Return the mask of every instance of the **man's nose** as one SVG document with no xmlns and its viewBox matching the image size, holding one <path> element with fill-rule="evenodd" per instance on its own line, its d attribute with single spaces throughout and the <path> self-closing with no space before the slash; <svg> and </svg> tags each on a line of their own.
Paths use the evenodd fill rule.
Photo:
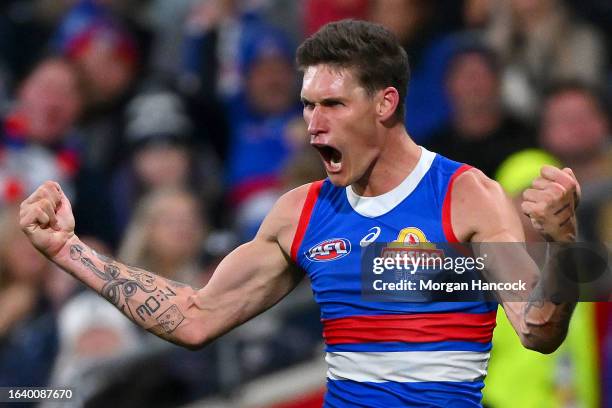
<svg viewBox="0 0 612 408">
<path fill-rule="evenodd" d="M 321 110 L 320 106 L 315 106 L 310 114 L 310 119 L 308 123 L 308 133 L 311 135 L 316 135 L 321 133 L 325 131 L 325 121 L 323 116 Z"/>
</svg>

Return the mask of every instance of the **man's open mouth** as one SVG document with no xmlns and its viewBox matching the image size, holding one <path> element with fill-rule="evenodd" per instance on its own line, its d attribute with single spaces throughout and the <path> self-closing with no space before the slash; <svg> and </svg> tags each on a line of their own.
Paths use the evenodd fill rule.
<svg viewBox="0 0 612 408">
<path fill-rule="evenodd" d="M 332 173 L 337 173 L 341 171 L 342 165 L 342 153 L 337 149 L 329 145 L 317 144 L 312 144 L 312 146 L 316 148 L 320 154 L 322 158 L 327 171 L 327 172 Z"/>
</svg>

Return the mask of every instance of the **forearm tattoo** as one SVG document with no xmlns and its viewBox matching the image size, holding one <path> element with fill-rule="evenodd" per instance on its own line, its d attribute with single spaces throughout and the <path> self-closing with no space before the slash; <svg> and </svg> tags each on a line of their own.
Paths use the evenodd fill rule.
<svg viewBox="0 0 612 408">
<path fill-rule="evenodd" d="M 559 302 L 554 299 L 545 301 L 540 281 L 534 290 L 523 311 L 523 319 L 532 332 L 535 337 L 540 337 L 546 341 L 555 341 L 555 339 L 563 339 L 566 335 L 568 329 L 569 323 L 575 304 L 571 302 Z M 550 307 L 552 303 L 555 307 Z"/>
<path fill-rule="evenodd" d="M 154 317 L 157 324 L 147 330 L 159 335 L 170 334 L 183 322 L 185 318 L 178 305 L 174 303 L 177 294 L 174 289 L 188 288 L 188 285 L 161 278 L 142 269 L 126 265 L 123 270 L 127 273 L 122 275 L 122 269 L 115 261 L 93 250 L 91 251 L 99 261 L 103 263 L 102 269 L 96 266 L 91 258 L 87 257 L 86 250 L 83 246 L 77 244 L 70 247 L 70 256 L 72 260 L 79 262 L 87 269 L 104 282 L 100 294 L 125 314 L 131 317 L 133 321 L 143 323 Z M 137 293 L 150 294 L 142 304 L 134 298 Z"/>
</svg>

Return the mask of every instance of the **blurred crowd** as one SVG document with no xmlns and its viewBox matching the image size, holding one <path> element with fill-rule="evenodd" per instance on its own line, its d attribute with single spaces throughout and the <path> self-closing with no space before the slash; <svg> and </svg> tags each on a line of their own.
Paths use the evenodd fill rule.
<svg viewBox="0 0 612 408">
<path fill-rule="evenodd" d="M 300 78 L 293 61 L 297 44 L 325 23 L 344 18 L 368 19 L 392 29 L 410 56 L 411 76 L 407 99 L 406 128 L 417 142 L 452 159 L 473 165 L 499 181 L 516 202 L 544 163 L 572 168 L 581 183 L 580 240 L 612 242 L 612 158 L 609 101 L 612 91 L 612 68 L 609 57 L 612 41 L 612 3 L 604 0 L 4 0 L 0 6 L 0 386 L 73 385 L 92 406 L 174 406 L 209 395 L 229 392 L 235 384 L 322 354 L 318 310 L 311 304 L 279 313 L 237 331 L 236 335 L 195 353 L 168 346 L 136 328 L 109 305 L 37 254 L 20 231 L 17 222 L 18 204 L 46 179 L 58 180 L 74 205 L 77 234 L 100 252 L 198 287 L 205 285 L 220 259 L 238 244 L 250 239 L 277 198 L 290 188 L 325 177 L 318 155 L 310 147 L 299 98 Z M 568 340 L 557 353 L 544 357 L 522 349 L 500 313 L 484 401 L 491 407 L 612 407 L 612 308 L 603 303 L 579 305 Z M 539 239 L 525 222 L 529 240 Z"/>
</svg>

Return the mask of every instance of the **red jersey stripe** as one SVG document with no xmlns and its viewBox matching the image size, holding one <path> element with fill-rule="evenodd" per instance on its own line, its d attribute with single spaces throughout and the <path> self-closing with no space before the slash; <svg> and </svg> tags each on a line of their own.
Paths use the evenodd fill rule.
<svg viewBox="0 0 612 408">
<path fill-rule="evenodd" d="M 347 344 L 381 342 L 409 342 L 418 343 L 448 341 L 469 341 L 483 343 L 490 342 L 496 322 L 496 310 L 486 313 L 431 313 L 399 315 L 357 316 L 323 320 L 324 330 L 323 334 L 327 344 Z"/>
<path fill-rule="evenodd" d="M 301 244 L 308 226 L 312 212 L 324 180 L 321 180 L 311 183 L 307 195 L 300 217 L 299 221 L 291 247 L 291 257 L 295 263 L 297 260 L 297 252 Z"/>
<path fill-rule="evenodd" d="M 464 164 L 459 167 L 451 177 L 448 183 L 447 191 L 443 202 L 442 211 L 442 225 L 444 233 L 448 242 L 453 243 L 458 243 L 459 241 L 455 235 L 452 227 L 451 218 L 451 196 L 454 180 L 460 175 L 464 172 L 472 168 L 472 166 Z"/>
</svg>

